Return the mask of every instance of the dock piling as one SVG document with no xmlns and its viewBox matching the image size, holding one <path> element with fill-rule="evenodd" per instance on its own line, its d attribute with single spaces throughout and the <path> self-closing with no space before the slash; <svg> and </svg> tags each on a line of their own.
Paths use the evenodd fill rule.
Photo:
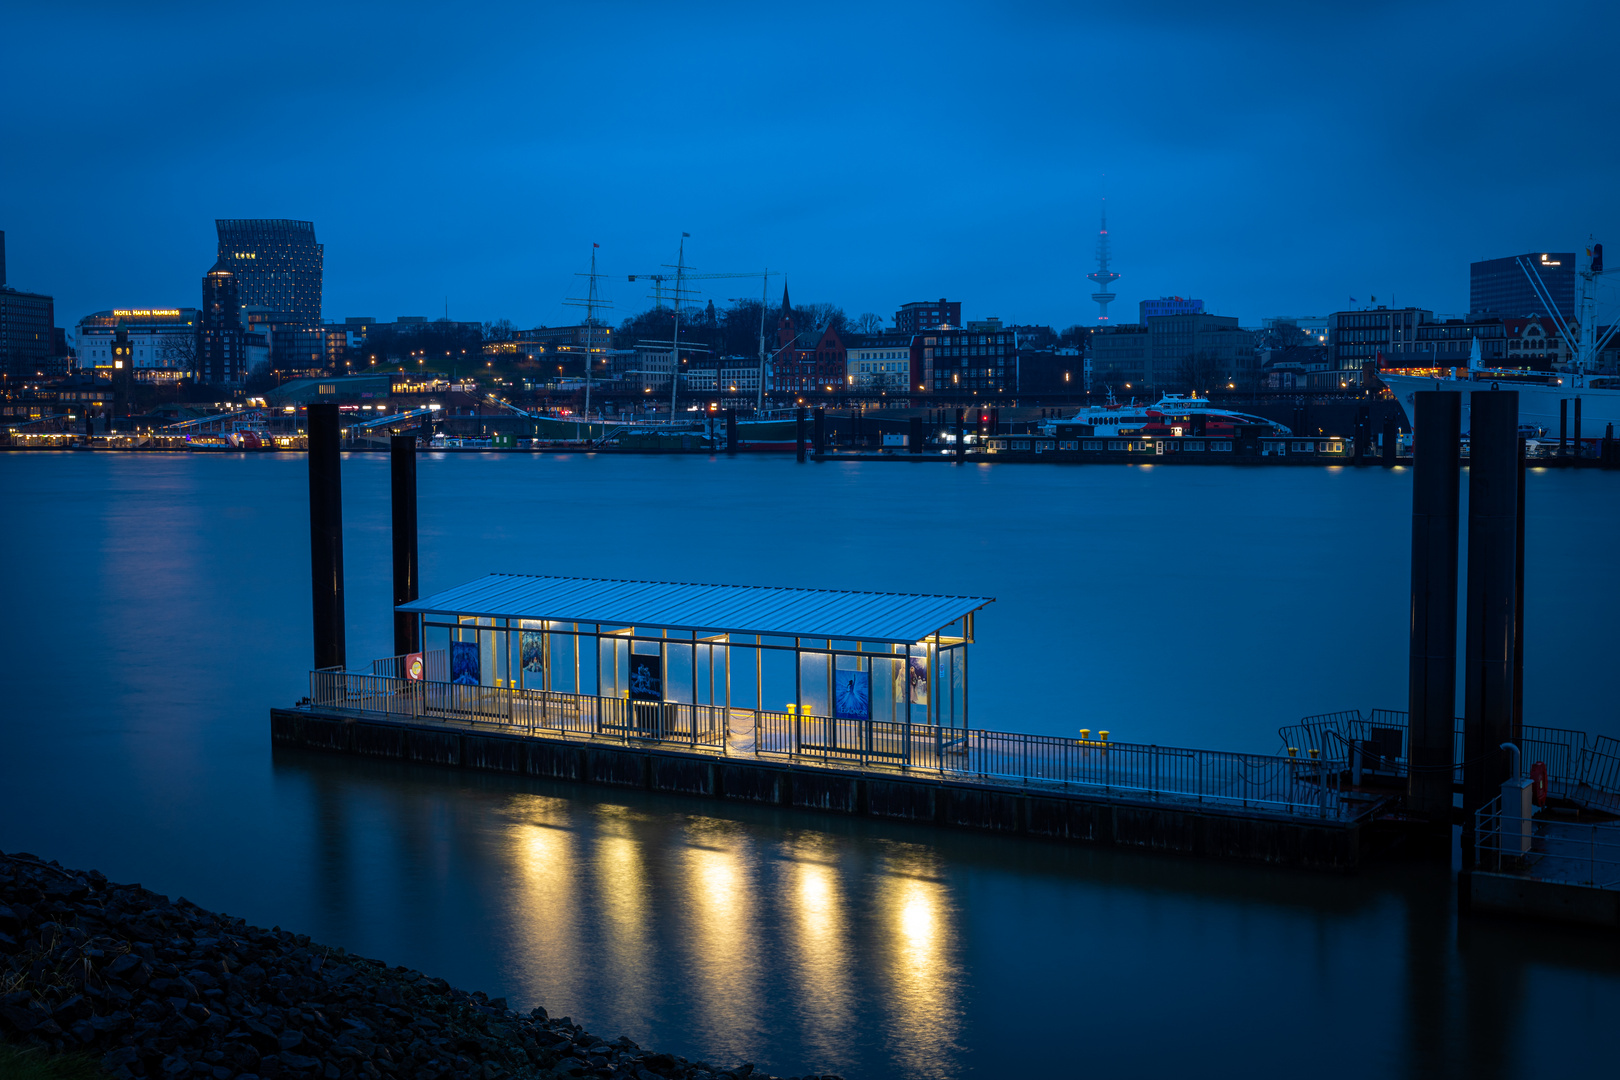
<svg viewBox="0 0 1620 1080">
<path fill-rule="evenodd" d="M 1392 468 L 1396 465 L 1398 434 L 1397 422 L 1393 414 L 1387 414 L 1384 420 L 1381 453 L 1381 465 L 1385 468 Z"/>
<path fill-rule="evenodd" d="M 800 464 L 806 461 L 805 433 L 806 411 L 805 407 L 801 406 L 796 409 L 795 420 L 796 459 Z"/>
<path fill-rule="evenodd" d="M 956 438 L 955 443 L 955 455 L 959 462 L 965 456 L 965 409 L 957 408 L 955 415 Z"/>
<path fill-rule="evenodd" d="M 340 413 L 335 402 L 308 406 L 308 460 L 310 511 L 314 668 L 342 667 L 346 662 L 342 536 Z"/>
<path fill-rule="evenodd" d="M 826 413 L 824 407 L 819 406 L 814 409 L 813 416 L 813 446 L 814 452 L 818 457 L 826 453 L 827 446 L 826 437 Z"/>
<path fill-rule="evenodd" d="M 1514 723 L 1515 689 L 1513 685 L 1516 628 L 1519 440 L 1517 391 L 1475 391 L 1473 395 L 1470 455 L 1465 668 L 1464 813 L 1470 817 L 1494 796 L 1508 774 L 1507 754 L 1499 746 L 1520 737 Z M 1465 837 L 1465 852 L 1471 852 L 1471 838 Z"/>
<path fill-rule="evenodd" d="M 1409 802 L 1413 812 L 1428 817 L 1439 850 L 1449 859 L 1456 679 L 1458 556 L 1460 488 L 1459 452 L 1461 395 L 1451 391 L 1419 391 L 1414 396 L 1413 496 L 1409 676 Z"/>
<path fill-rule="evenodd" d="M 908 452 L 913 453 L 922 453 L 924 448 L 924 422 L 921 416 L 912 416 L 909 422 Z"/>
<path fill-rule="evenodd" d="M 729 455 L 737 453 L 737 410 L 733 407 L 725 410 L 726 452 Z"/>
<path fill-rule="evenodd" d="M 1578 460 L 1582 455 L 1582 398 L 1577 395 L 1573 402 L 1573 447 L 1575 456 Z"/>
<path fill-rule="evenodd" d="M 394 608 L 419 598 L 416 463 L 416 435 L 395 435 L 390 440 L 391 503 L 392 507 L 393 601 Z M 421 651 L 417 636 L 418 622 L 416 616 L 394 610 L 394 653 L 402 655 Z"/>
</svg>

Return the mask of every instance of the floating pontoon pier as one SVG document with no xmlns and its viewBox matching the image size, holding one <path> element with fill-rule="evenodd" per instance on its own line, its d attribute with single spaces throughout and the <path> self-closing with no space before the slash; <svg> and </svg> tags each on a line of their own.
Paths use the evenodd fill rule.
<svg viewBox="0 0 1620 1080">
<path fill-rule="evenodd" d="M 1255 755 L 1120 743 L 1103 730 L 1066 737 L 995 731 L 970 726 L 968 661 L 977 615 L 990 598 L 493 574 L 396 608 L 416 620 L 423 651 L 378 659 L 367 673 L 332 667 L 312 672 L 309 705 L 272 714 L 277 743 L 698 795 L 1173 851 L 1344 868 L 1359 861 L 1359 829 L 1386 797 L 1347 791 L 1343 763 L 1320 756 Z"/>
</svg>

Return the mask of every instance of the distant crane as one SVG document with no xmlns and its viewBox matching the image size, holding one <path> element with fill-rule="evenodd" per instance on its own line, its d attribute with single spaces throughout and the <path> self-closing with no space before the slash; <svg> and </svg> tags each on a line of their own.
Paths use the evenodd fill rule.
<svg viewBox="0 0 1620 1080">
<path fill-rule="evenodd" d="M 694 274 L 686 272 L 684 261 L 684 239 L 690 235 L 683 232 L 683 241 L 677 265 L 664 264 L 675 274 L 661 273 L 627 275 L 630 283 L 644 277 L 654 283 L 655 309 L 663 306 L 666 282 L 672 283 L 669 290 L 675 317 L 675 329 L 672 344 L 672 395 L 671 418 L 673 423 L 675 408 L 675 396 L 674 383 L 678 382 L 679 365 L 678 346 L 678 334 L 681 303 L 692 298 L 696 291 L 688 292 L 683 285 L 685 281 L 762 277 L 762 290 L 759 341 L 759 381 L 757 410 L 763 411 L 766 360 L 765 345 L 765 311 L 768 304 L 769 277 L 781 275 L 767 269 L 759 272 Z"/>
</svg>

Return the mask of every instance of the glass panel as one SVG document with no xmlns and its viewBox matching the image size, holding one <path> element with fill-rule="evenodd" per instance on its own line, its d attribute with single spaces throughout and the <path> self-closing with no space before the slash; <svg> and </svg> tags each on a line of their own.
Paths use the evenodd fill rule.
<svg viewBox="0 0 1620 1080">
<path fill-rule="evenodd" d="M 664 700 L 694 704 L 693 645 L 673 642 L 665 646 L 664 683 Z"/>
<path fill-rule="evenodd" d="M 894 722 L 903 722 L 905 694 L 904 676 L 905 666 L 902 658 L 891 657 L 874 657 L 870 662 L 870 687 L 872 720 Z"/>
<path fill-rule="evenodd" d="M 760 659 L 763 675 L 763 692 L 764 708 L 769 711 L 786 712 L 790 704 L 796 706 L 796 672 L 794 666 L 794 652 L 777 649 L 760 649 Z"/>
<path fill-rule="evenodd" d="M 753 647 L 743 647 L 734 644 L 726 650 L 726 665 L 729 669 L 731 698 L 731 704 L 735 707 L 752 709 L 760 706 L 759 685 L 757 678 L 760 650 Z"/>
<path fill-rule="evenodd" d="M 823 652 L 800 652 L 800 680 L 799 693 L 802 715 L 831 716 L 830 701 L 830 654 Z"/>
</svg>

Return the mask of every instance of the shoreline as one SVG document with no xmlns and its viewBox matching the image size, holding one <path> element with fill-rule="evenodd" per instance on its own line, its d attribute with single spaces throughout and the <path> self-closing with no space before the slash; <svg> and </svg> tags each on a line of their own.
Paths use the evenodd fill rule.
<svg viewBox="0 0 1620 1080">
<path fill-rule="evenodd" d="M 111 883 L 99 872 L 70 870 L 27 853 L 0 853 L 0 1039 L 19 1045 L 92 1055 L 114 1080 L 488 1080 L 599 1077 L 680 1080 L 782 1080 L 747 1064 L 725 1068 L 645 1049 L 623 1036 L 611 1040 L 592 1035 L 569 1017 L 551 1018 L 542 1006 L 520 1015 L 499 998 L 453 988 L 444 980 L 320 944 L 277 927 L 267 930 L 131 884 Z M 790 1080 L 841 1080 L 833 1074 L 807 1073 Z"/>
</svg>

